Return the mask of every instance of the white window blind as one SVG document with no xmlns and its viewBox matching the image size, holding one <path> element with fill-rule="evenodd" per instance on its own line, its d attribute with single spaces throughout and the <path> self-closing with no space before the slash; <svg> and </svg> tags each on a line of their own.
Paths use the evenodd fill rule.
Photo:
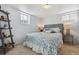
<svg viewBox="0 0 79 59">
<path fill-rule="evenodd" d="M 21 23 L 24 24 L 30 24 L 30 15 L 29 14 L 21 13 Z"/>
<path fill-rule="evenodd" d="M 69 15 L 63 15 L 62 18 L 63 23 L 64 22 L 68 22 L 70 19 L 69 20 Z"/>
</svg>

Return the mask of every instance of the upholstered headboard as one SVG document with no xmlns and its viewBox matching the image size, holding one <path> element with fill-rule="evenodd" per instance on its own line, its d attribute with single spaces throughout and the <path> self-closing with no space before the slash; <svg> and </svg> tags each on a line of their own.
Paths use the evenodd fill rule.
<svg viewBox="0 0 79 59">
<path fill-rule="evenodd" d="M 63 25 L 64 24 L 48 24 L 43 26 L 45 27 L 43 28 L 59 28 L 62 33 L 63 33 L 64 28 Z"/>
<path fill-rule="evenodd" d="M 63 24 L 46 24 L 48 25 L 44 25 L 44 29 L 47 28 L 59 28 L 61 33 L 62 33 L 62 36 L 64 37 L 64 32 L 63 34 L 64 29 Z M 63 38 L 63 39 L 64 39 L 64 38 Z"/>
</svg>

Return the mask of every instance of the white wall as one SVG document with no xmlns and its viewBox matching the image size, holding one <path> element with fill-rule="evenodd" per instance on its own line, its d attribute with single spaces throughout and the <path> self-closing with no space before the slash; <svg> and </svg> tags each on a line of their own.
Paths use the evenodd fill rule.
<svg viewBox="0 0 79 59">
<path fill-rule="evenodd" d="M 8 7 L 10 6 L 4 5 L 0 5 L 2 6 L 1 10 L 2 9 L 9 12 L 10 13 L 9 17 L 10 16 L 11 23 L 12 29 L 13 27 L 12 32 L 14 36 L 13 38 L 16 44 L 17 44 L 23 41 L 23 40 L 28 32 L 33 32 L 37 31 L 37 23 L 39 22 L 40 18 L 35 16 L 30 15 L 32 16 L 30 16 L 31 24 L 23 25 L 22 23 L 21 25 L 20 18 L 21 20 L 20 16 L 20 12 L 17 11 L 17 10 L 10 8 Z"/>
<path fill-rule="evenodd" d="M 44 24 L 53 24 L 62 23 L 62 21 L 60 15 L 51 15 L 45 18 L 44 19 Z"/>
</svg>

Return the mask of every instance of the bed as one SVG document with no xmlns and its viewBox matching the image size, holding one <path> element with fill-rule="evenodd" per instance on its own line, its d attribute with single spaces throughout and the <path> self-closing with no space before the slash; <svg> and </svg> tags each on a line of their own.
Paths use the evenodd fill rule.
<svg viewBox="0 0 79 59">
<path fill-rule="evenodd" d="M 63 43 L 63 25 L 61 24 L 48 24 L 50 25 L 45 25 L 44 28 L 46 30 L 52 28 L 59 28 L 60 30 L 60 32 L 54 33 L 47 32 L 43 31 L 45 32 L 40 32 L 30 33 L 26 34 L 26 36 L 23 44 L 26 48 L 27 47 L 33 48 L 31 49 L 37 53 L 40 53 L 44 55 L 57 55 L 58 53 L 58 49 L 61 48 L 61 47 Z"/>
</svg>

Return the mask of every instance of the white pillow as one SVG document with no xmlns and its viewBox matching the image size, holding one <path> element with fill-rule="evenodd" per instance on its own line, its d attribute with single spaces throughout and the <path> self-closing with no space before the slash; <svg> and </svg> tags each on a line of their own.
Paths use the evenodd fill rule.
<svg viewBox="0 0 79 59">
<path fill-rule="evenodd" d="M 56 32 L 60 32 L 60 29 L 58 28 L 51 28 L 51 30 Z"/>
<path fill-rule="evenodd" d="M 51 30 L 47 30 L 44 32 L 51 33 Z"/>
<path fill-rule="evenodd" d="M 60 32 L 60 29 L 59 28 L 46 28 L 48 29 L 44 31 L 47 32 L 52 33 L 56 33 Z"/>
</svg>

